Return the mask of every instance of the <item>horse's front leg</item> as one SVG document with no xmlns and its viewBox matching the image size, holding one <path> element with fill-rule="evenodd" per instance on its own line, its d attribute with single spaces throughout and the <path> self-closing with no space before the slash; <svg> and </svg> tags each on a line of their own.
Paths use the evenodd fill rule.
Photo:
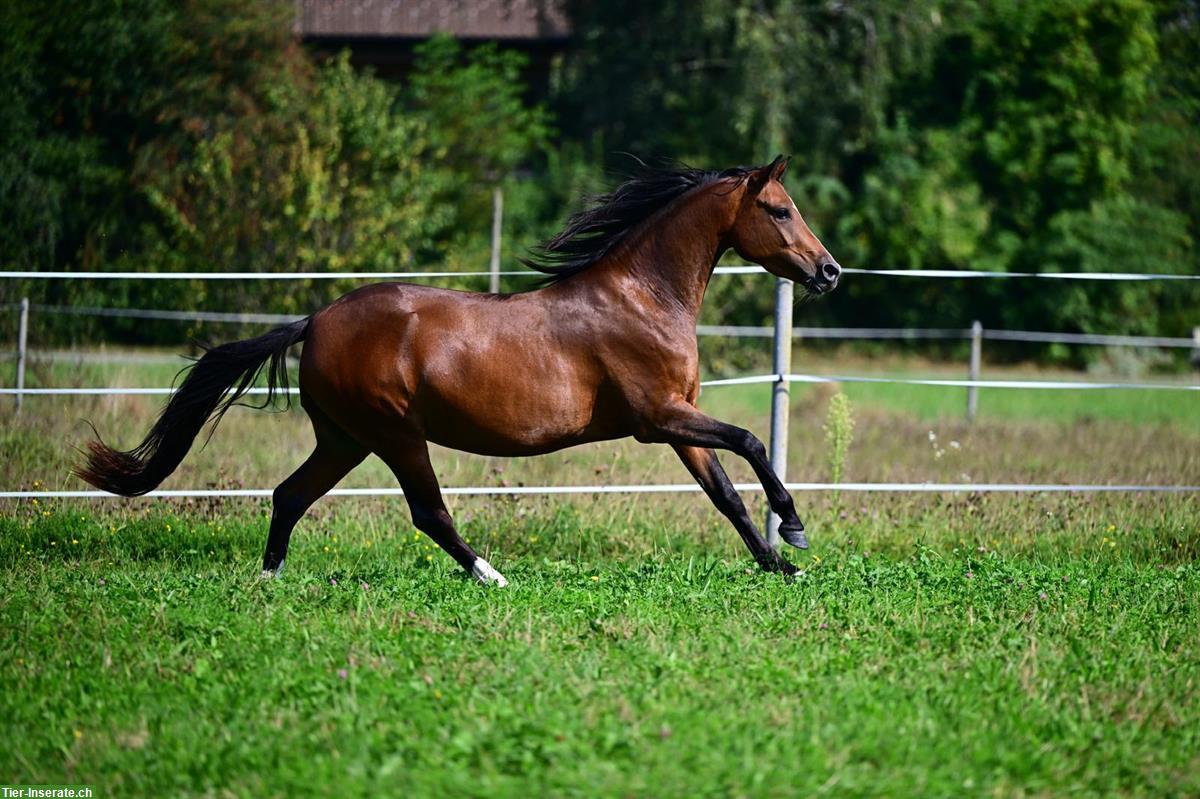
<svg viewBox="0 0 1200 799">
<path fill-rule="evenodd" d="M 764 539 L 751 519 L 741 498 L 732 484 L 712 449 L 677 445 L 674 449 L 688 470 L 703 489 L 716 508 L 729 519 L 762 569 L 768 572 L 781 572 L 787 575 L 796 574 L 797 568 L 789 562 Z"/>
<path fill-rule="evenodd" d="M 644 421 L 644 429 L 635 437 L 644 442 L 698 447 L 726 449 L 744 458 L 752 467 L 766 494 L 770 507 L 781 518 L 780 536 L 791 545 L 805 550 L 808 546 L 804 526 L 797 514 L 792 499 L 770 465 L 764 444 L 748 430 L 709 417 L 691 405 L 681 401 L 655 409 Z"/>
</svg>

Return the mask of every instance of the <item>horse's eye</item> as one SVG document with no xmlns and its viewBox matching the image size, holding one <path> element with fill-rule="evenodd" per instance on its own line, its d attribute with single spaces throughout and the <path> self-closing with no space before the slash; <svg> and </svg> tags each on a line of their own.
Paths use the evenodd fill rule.
<svg viewBox="0 0 1200 799">
<path fill-rule="evenodd" d="M 776 219 L 783 222 L 791 218 L 790 209 L 783 207 L 778 207 L 776 208 L 771 208 L 769 212 Z"/>
</svg>

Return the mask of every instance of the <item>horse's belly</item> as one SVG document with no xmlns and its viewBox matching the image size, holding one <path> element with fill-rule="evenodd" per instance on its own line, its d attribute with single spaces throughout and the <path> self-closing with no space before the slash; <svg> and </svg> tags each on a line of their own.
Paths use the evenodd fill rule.
<svg viewBox="0 0 1200 799">
<path fill-rule="evenodd" d="M 515 457 L 544 454 L 589 441 L 618 437 L 619 435 L 597 436 L 588 434 L 587 429 L 552 425 L 525 425 L 503 429 L 465 417 L 446 416 L 439 420 L 427 421 L 426 434 L 429 440 L 437 444 L 462 451 L 483 455 L 506 457 Z"/>
<path fill-rule="evenodd" d="M 630 434 L 616 418 L 604 418 L 590 412 L 584 413 L 579 409 L 549 409 L 537 406 L 522 408 L 513 407 L 501 400 L 486 408 L 475 404 L 449 405 L 422 413 L 427 439 L 441 445 L 478 454 L 498 456 L 516 456 L 541 454 L 587 442 L 621 437 Z"/>
<path fill-rule="evenodd" d="M 427 384 L 423 387 L 420 414 L 429 440 L 444 446 L 485 455 L 512 456 L 539 454 L 586 442 L 622 437 L 632 432 L 618 402 L 586 375 L 550 368 L 535 375 L 509 371 L 501 380 L 483 377 L 450 386 Z"/>
</svg>

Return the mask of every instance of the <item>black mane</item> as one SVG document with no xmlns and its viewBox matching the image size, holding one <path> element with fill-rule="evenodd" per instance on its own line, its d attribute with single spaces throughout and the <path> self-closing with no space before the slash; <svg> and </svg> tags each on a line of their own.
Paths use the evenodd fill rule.
<svg viewBox="0 0 1200 799">
<path fill-rule="evenodd" d="M 546 283 L 554 283 L 579 273 L 605 256 L 640 223 L 691 189 L 728 177 L 745 178 L 752 168 L 737 167 L 718 172 L 696 169 L 681 165 L 666 167 L 651 167 L 637 159 L 637 169 L 611 193 L 588 198 L 586 207 L 570 216 L 563 230 L 533 251 L 530 258 L 521 260 L 530 268 L 548 275 Z"/>
</svg>

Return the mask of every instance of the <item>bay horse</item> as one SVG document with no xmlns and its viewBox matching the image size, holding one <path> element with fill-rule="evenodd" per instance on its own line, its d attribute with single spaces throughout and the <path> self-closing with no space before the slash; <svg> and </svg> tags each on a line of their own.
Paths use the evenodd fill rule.
<svg viewBox="0 0 1200 799">
<path fill-rule="evenodd" d="M 842 269 L 808 227 L 781 182 L 788 160 L 781 156 L 766 166 L 707 172 L 688 168 L 644 169 L 570 218 L 562 232 L 541 247 L 528 265 L 548 275 L 537 289 L 508 295 L 467 292 L 394 282 L 374 284 L 352 291 L 308 317 L 254 338 L 211 348 L 192 366 L 141 444 L 122 453 L 94 439 L 77 475 L 98 489 L 134 497 L 153 490 L 177 468 L 206 422 L 215 424 L 266 368 L 269 393 L 287 385 L 286 352 L 303 340 L 299 369 L 301 403 L 311 421 L 317 444 L 308 459 L 276 488 L 262 569 L 265 577 L 281 573 L 293 528 L 311 506 L 372 452 L 384 460 L 399 482 L 416 526 L 482 583 L 506 586 L 507 580 L 460 537 L 446 507 L 428 454 L 428 442 L 492 457 L 537 455 L 580 444 L 631 436 L 640 442 L 669 444 L 719 511 L 730 520 L 763 571 L 793 574 L 797 569 L 763 539 L 713 450 L 725 449 L 749 461 L 781 523 L 781 538 L 802 549 L 808 542 L 791 498 L 769 464 L 763 443 L 749 431 L 707 416 L 696 407 L 700 384 L 695 323 L 714 267 L 727 249 L 818 296 L 836 288 Z"/>
</svg>

